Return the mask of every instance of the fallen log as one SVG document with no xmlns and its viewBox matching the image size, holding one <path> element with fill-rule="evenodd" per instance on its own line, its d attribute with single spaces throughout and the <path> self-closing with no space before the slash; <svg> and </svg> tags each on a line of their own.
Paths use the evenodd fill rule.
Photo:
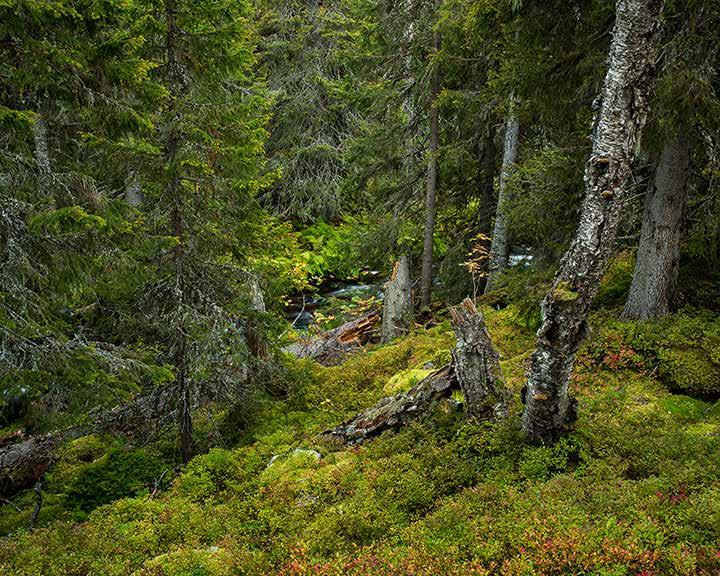
<svg viewBox="0 0 720 576">
<path fill-rule="evenodd" d="M 299 358 L 311 358 L 324 365 L 333 365 L 339 362 L 351 351 L 358 348 L 367 343 L 376 335 L 378 325 L 380 321 L 380 315 L 375 309 L 360 317 L 350 321 L 336 328 L 313 337 L 305 338 L 284 347 L 285 351 Z"/>
<path fill-rule="evenodd" d="M 484 419 L 503 418 L 507 416 L 507 393 L 501 368 L 499 362 L 499 355 L 491 341 L 489 333 L 483 317 L 471 300 L 466 298 L 461 305 L 450 309 L 453 327 L 457 341 L 452 353 L 454 366 L 464 398 L 465 413 L 469 416 Z"/>
<path fill-rule="evenodd" d="M 330 430 L 326 431 L 325 435 L 338 438 L 349 444 L 357 444 L 376 436 L 386 430 L 397 429 L 426 411 L 440 399 L 449 397 L 457 386 L 457 382 L 452 365 L 447 365 L 432 373 L 406 392 L 393 396 L 384 398 L 370 408 Z"/>
<path fill-rule="evenodd" d="M 17 435 L 17 442 L 4 445 L 0 451 L 0 498 L 5 499 L 33 486 L 39 481 L 55 461 L 58 448 L 69 441 L 92 433 L 109 432 L 135 433 L 152 425 L 159 426 L 173 418 L 174 412 L 174 390 L 171 386 L 155 390 L 147 394 L 138 396 L 131 401 L 108 410 L 91 415 L 89 423 L 69 428 L 65 430 L 29 437 Z"/>
<path fill-rule="evenodd" d="M 462 390 L 464 397 L 464 408 L 466 415 L 484 419 L 499 419 L 507 416 L 507 394 L 499 362 L 499 356 L 492 343 L 483 318 L 470 299 L 466 299 L 462 305 L 451 310 L 452 323 L 458 341 L 453 351 L 453 362 L 428 376 L 408 391 L 391 397 L 386 397 L 360 414 L 325 432 L 329 436 L 337 438 L 349 444 L 361 443 L 389 429 L 396 429 L 422 414 L 428 412 L 437 401 L 450 396 L 455 388 Z"/>
</svg>

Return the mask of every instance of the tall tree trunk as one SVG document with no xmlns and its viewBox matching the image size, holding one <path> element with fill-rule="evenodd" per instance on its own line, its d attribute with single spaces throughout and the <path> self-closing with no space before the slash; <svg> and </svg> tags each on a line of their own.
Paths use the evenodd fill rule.
<svg viewBox="0 0 720 576">
<path fill-rule="evenodd" d="M 264 335 L 259 320 L 257 316 L 253 316 L 246 324 L 246 328 L 245 332 L 249 350 L 255 357 L 264 360 L 268 360 L 270 353 L 269 344 Z M 248 284 L 251 294 L 251 309 L 259 316 L 266 313 L 266 307 L 262 290 L 258 277 L 251 273 L 248 279 Z"/>
<path fill-rule="evenodd" d="M 646 198 L 641 235 L 631 287 L 624 311 L 624 317 L 643 320 L 662 317 L 670 313 L 675 297 L 679 264 L 681 232 L 687 198 L 687 182 L 690 164 L 690 143 L 684 130 L 680 130 L 675 137 L 665 145 L 656 168 L 654 182 Z"/>
<path fill-rule="evenodd" d="M 561 434 L 572 413 L 573 404 L 568 393 L 568 384 L 576 353 L 586 333 L 587 316 L 612 252 L 623 205 L 626 201 L 635 151 L 646 119 L 654 76 L 654 64 L 663 0 L 617 0 L 616 18 L 602 100 L 592 152 L 585 171 L 585 196 L 578 230 L 575 239 L 562 261 L 551 290 L 542 303 L 542 323 L 538 332 L 536 349 L 532 356 L 525 397 L 526 403 L 522 424 L 524 432 L 534 441 L 552 441 Z"/>
<path fill-rule="evenodd" d="M 485 252 L 489 255 L 491 251 L 492 217 L 494 210 L 494 185 L 496 150 L 494 129 L 487 128 L 485 133 L 478 140 L 478 195 L 481 202 L 478 223 L 478 231 L 481 236 L 480 242 Z M 484 293 L 487 277 L 483 275 L 477 288 L 479 293 Z"/>
<path fill-rule="evenodd" d="M 440 91 L 440 71 L 438 63 L 434 61 L 430 89 L 430 129 L 425 209 L 425 224 L 421 279 L 421 306 L 425 307 L 430 305 L 432 288 L 433 264 L 433 243 L 435 227 L 436 197 L 438 162 L 439 130 L 439 111 L 437 107 L 437 97 Z M 436 29 L 433 34 L 433 57 L 437 57 L 440 47 L 440 34 Z M 438 4 L 436 0 L 436 9 Z"/>
<path fill-rule="evenodd" d="M 178 419 L 181 455 L 183 462 L 187 462 L 193 457 L 193 447 L 192 398 L 191 383 L 188 373 L 186 328 L 184 320 L 185 294 L 186 290 L 184 265 L 185 255 L 185 233 L 181 184 L 177 165 L 180 142 L 179 123 L 176 101 L 185 89 L 185 80 L 176 50 L 176 41 L 179 35 L 179 31 L 176 20 L 176 0 L 165 0 L 167 74 L 170 96 L 168 108 L 168 128 L 164 152 L 164 160 L 167 179 L 165 190 L 166 201 L 171 205 L 170 216 L 172 233 L 178 240 L 173 252 L 176 309 L 173 344 L 174 348 L 174 363 L 178 393 Z"/>
<path fill-rule="evenodd" d="M 499 275 L 507 268 L 510 250 L 510 241 L 507 228 L 507 217 L 506 213 L 509 201 L 507 186 L 507 180 L 513 166 L 516 162 L 519 138 L 519 123 L 516 113 L 515 98 L 511 94 L 508 114 L 506 122 L 502 165 L 500 179 L 495 221 L 490 252 L 489 271 L 485 288 L 486 294 L 492 291 Z"/>
</svg>

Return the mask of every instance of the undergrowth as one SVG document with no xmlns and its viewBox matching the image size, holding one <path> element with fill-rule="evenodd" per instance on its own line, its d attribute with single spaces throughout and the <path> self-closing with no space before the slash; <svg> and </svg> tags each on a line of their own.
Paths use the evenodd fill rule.
<svg viewBox="0 0 720 576">
<path fill-rule="evenodd" d="M 448 324 L 417 332 L 390 345 L 370 347 L 339 366 L 324 368 L 311 362 L 287 361 L 287 398 L 267 398 L 257 404 L 259 413 L 234 449 L 214 449 L 192 460 L 179 475 L 153 495 L 152 482 L 164 465 L 162 451 L 110 445 L 106 439 L 90 437 L 71 444 L 49 483 L 48 509 L 41 518 L 42 527 L 31 532 L 8 519 L 21 517 L 7 506 L 2 509 L 3 528 L 13 533 L 0 548 L 0 571 L 9 575 L 262 575 L 550 575 L 717 575 L 720 571 L 720 405 L 715 401 L 718 319 L 686 310 L 666 322 L 643 324 L 620 322 L 596 314 L 592 336 L 581 352 L 571 386 L 579 402 L 579 419 L 571 433 L 553 446 L 530 446 L 518 431 L 519 395 L 534 339 L 521 314 L 512 308 L 485 311 L 514 400 L 509 420 L 496 424 L 467 421 L 457 414 L 438 411 L 397 432 L 388 432 L 360 447 L 345 447 L 322 438 L 321 432 L 391 392 L 404 389 L 429 370 L 446 364 L 454 340 Z M 30 494 L 17 500 L 18 507 L 32 507 Z"/>
</svg>

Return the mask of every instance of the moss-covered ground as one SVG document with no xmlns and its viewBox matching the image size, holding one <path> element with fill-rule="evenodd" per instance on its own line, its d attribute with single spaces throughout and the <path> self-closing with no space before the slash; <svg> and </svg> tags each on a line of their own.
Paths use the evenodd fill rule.
<svg viewBox="0 0 720 576">
<path fill-rule="evenodd" d="M 534 339 L 511 307 L 501 311 L 486 310 L 490 331 L 502 355 L 502 365 L 514 399 L 511 419 L 497 424 L 470 422 L 443 406 L 415 424 L 351 449 L 323 439 L 319 433 L 384 396 L 402 390 L 449 359 L 454 338 L 447 322 L 387 345 L 368 348 L 335 368 L 288 360 L 285 398 L 259 401 L 252 421 L 233 447 L 212 450 L 159 481 L 165 457 L 161 445 L 130 449 L 105 438 L 85 437 L 70 444 L 48 481 L 46 500 L 37 530 L 24 529 L 32 506 L 31 493 L 16 500 L 22 514 L 5 505 L 0 511 L 0 528 L 10 535 L 0 543 L 1 575 L 128 575 L 147 576 L 234 575 L 474 575 L 720 575 L 720 363 L 720 321 L 689 310 L 656 324 L 625 323 L 597 314 L 590 338 L 580 354 L 571 387 L 579 400 L 579 419 L 568 436 L 552 447 L 527 445 L 519 433 L 520 391 Z"/>
</svg>

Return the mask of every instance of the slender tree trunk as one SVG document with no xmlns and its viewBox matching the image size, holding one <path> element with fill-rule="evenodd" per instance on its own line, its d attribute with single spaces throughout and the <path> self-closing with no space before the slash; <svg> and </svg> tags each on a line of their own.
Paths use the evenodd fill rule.
<svg viewBox="0 0 720 576">
<path fill-rule="evenodd" d="M 261 329 L 260 323 L 258 317 L 252 317 L 246 324 L 246 336 L 250 352 L 256 357 L 262 360 L 267 360 L 270 354 L 269 345 Z M 262 290 L 259 280 L 256 275 L 250 275 L 248 282 L 251 294 L 251 307 L 253 311 L 259 315 L 266 313 L 266 307 Z"/>
<path fill-rule="evenodd" d="M 180 178 L 178 173 L 177 158 L 180 144 L 179 121 L 176 105 L 177 99 L 186 88 L 182 69 L 177 57 L 176 42 L 179 35 L 176 19 L 176 0 L 165 0 L 166 29 L 166 47 L 167 69 L 170 100 L 168 107 L 168 128 L 164 152 L 164 159 L 167 176 L 165 191 L 166 201 L 171 204 L 170 216 L 172 232 L 177 239 L 177 244 L 173 251 L 173 260 L 175 271 L 175 294 L 176 306 L 173 344 L 174 348 L 174 363 L 178 392 L 178 419 L 181 455 L 183 462 L 188 462 L 193 456 L 192 394 L 187 362 L 187 338 L 184 319 L 185 297 L 186 292 L 184 263 L 185 257 L 185 231 Z"/>
<path fill-rule="evenodd" d="M 478 224 L 478 231 L 481 236 L 480 242 L 489 257 L 491 250 L 492 218 L 494 210 L 494 183 L 496 152 L 495 135 L 495 129 L 487 129 L 486 133 L 479 139 L 478 146 L 478 194 L 481 201 Z M 488 277 L 482 276 L 477 289 L 478 293 L 484 293 Z M 487 273 L 487 269 L 482 272 Z"/>
<path fill-rule="evenodd" d="M 492 291 L 499 275 L 507 268 L 510 250 L 510 241 L 507 228 L 507 217 L 506 213 L 509 200 L 507 186 L 507 180 L 514 164 L 516 163 L 519 138 L 519 123 L 515 108 L 515 98 L 511 95 L 508 114 L 506 123 L 502 164 L 495 221 L 490 252 L 489 272 L 485 288 L 485 294 Z"/>
<path fill-rule="evenodd" d="M 674 301 L 677 283 L 682 226 L 687 198 L 687 182 L 690 164 L 690 145 L 687 135 L 681 129 L 674 139 L 665 145 L 655 172 L 654 183 L 646 198 L 641 235 L 632 283 L 624 311 L 624 317 L 643 320 L 662 317 L 670 313 Z"/>
<path fill-rule="evenodd" d="M 126 180 L 124 199 L 127 204 L 134 207 L 140 206 L 144 200 L 144 196 L 142 190 L 142 183 L 137 173 L 131 171 Z"/>
<path fill-rule="evenodd" d="M 647 115 L 654 76 L 654 66 L 662 0 L 617 0 L 616 18 L 596 135 L 585 173 L 585 196 L 577 235 L 562 261 L 551 290 L 542 303 L 542 323 L 538 332 L 536 349 L 532 356 L 525 397 L 526 403 L 522 424 L 524 432 L 534 441 L 552 441 L 560 435 L 572 415 L 573 404 L 568 393 L 568 384 L 576 353 L 586 333 L 587 316 L 612 252 L 631 177 L 631 165 Z"/>
<path fill-rule="evenodd" d="M 39 113 L 33 125 L 34 149 L 35 160 L 37 167 L 39 184 L 44 194 L 49 195 L 49 190 L 52 179 L 52 171 L 49 153 L 46 122 L 42 114 Z"/>
<path fill-rule="evenodd" d="M 439 111 L 437 107 L 437 97 L 440 91 L 440 71 L 438 62 L 434 62 L 430 90 L 430 134 L 428 156 L 427 180 L 425 210 L 425 224 L 421 279 L 421 306 L 426 307 L 430 305 L 432 288 L 433 264 L 433 243 L 435 227 L 436 197 L 438 162 L 439 130 Z M 433 34 L 433 56 L 436 56 L 440 48 L 440 36 L 437 30 Z"/>
</svg>

